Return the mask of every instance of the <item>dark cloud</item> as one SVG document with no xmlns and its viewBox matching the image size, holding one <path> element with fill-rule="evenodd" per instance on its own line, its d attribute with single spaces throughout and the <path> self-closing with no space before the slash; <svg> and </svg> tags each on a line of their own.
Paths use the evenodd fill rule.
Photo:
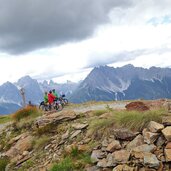
<svg viewBox="0 0 171 171">
<path fill-rule="evenodd" d="M 55 45 L 64 43 L 70 41 L 76 41 L 81 40 L 91 35 L 96 27 L 100 24 L 102 24 L 108 21 L 108 14 L 110 10 L 116 7 L 124 8 L 131 5 L 131 0 L 0 0 L 0 49 L 5 52 L 15 54 L 19 54 L 42 48 Z"/>
</svg>

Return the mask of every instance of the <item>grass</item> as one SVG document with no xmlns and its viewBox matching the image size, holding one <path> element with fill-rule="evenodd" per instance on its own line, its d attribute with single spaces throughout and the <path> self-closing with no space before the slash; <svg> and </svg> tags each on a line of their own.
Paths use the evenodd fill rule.
<svg viewBox="0 0 171 171">
<path fill-rule="evenodd" d="M 85 152 L 84 153 L 79 151 L 78 148 L 73 148 L 70 154 L 64 155 L 65 158 L 58 163 L 54 164 L 50 170 L 51 171 L 75 171 L 75 170 L 79 171 L 83 170 L 86 165 L 88 164 L 92 164 L 91 159 L 91 157 L 89 153 Z"/>
<path fill-rule="evenodd" d="M 107 110 L 103 109 L 101 110 L 95 110 L 93 111 L 93 115 L 98 116 L 99 116 L 107 112 Z"/>
<path fill-rule="evenodd" d="M 124 111 L 116 112 L 115 114 L 114 121 L 117 126 L 130 129 L 133 130 L 140 131 L 147 126 L 150 121 L 155 121 L 159 123 L 163 122 L 162 121 L 162 117 L 165 112 L 164 109 L 159 109 L 161 110 L 150 110 L 145 112 L 131 111 Z"/>
<path fill-rule="evenodd" d="M 34 140 L 33 145 L 35 149 L 41 149 L 47 145 L 50 139 L 51 138 L 45 135 L 42 136 L 42 137 L 35 139 L 35 142 Z"/>
<path fill-rule="evenodd" d="M 18 171 L 30 170 L 28 169 L 34 165 L 34 162 L 31 160 L 27 160 L 19 169 L 18 167 Z"/>
<path fill-rule="evenodd" d="M 6 166 L 8 165 L 9 161 L 7 158 L 1 158 L 0 161 L 0 171 L 5 171 Z"/>
<path fill-rule="evenodd" d="M 146 127 L 150 121 L 155 121 L 159 123 L 163 122 L 162 121 L 162 117 L 165 113 L 165 110 L 163 109 L 159 109 L 161 110 L 150 110 L 145 112 L 133 111 L 128 111 L 124 110 L 118 111 L 111 111 L 109 116 L 106 118 L 92 118 L 89 122 L 89 126 L 88 135 L 91 136 L 93 135 L 97 139 L 104 134 L 107 136 L 111 129 L 118 128 L 126 128 L 135 131 L 142 131 L 142 129 Z"/>
<path fill-rule="evenodd" d="M 11 121 L 12 120 L 11 115 L 3 115 L 1 116 L 0 117 L 0 124 L 3 124 Z"/>
<path fill-rule="evenodd" d="M 34 118 L 40 115 L 41 115 L 41 113 L 36 107 L 28 106 L 19 110 L 15 113 L 12 115 L 12 118 L 16 121 L 20 121 L 21 119 L 28 118 Z"/>
<path fill-rule="evenodd" d="M 58 163 L 53 165 L 53 167 L 49 170 L 52 171 L 74 171 L 74 164 L 71 158 L 70 157 L 66 157 L 66 158 L 62 160 L 62 161 Z"/>
</svg>

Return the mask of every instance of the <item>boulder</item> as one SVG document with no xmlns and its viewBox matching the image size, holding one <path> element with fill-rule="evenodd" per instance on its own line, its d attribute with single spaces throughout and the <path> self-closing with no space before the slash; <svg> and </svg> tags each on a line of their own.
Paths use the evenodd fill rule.
<svg viewBox="0 0 171 171">
<path fill-rule="evenodd" d="M 33 137 L 30 135 L 22 139 L 19 139 L 14 146 L 13 146 L 6 152 L 6 156 L 10 157 L 11 158 L 12 158 L 18 155 L 22 155 L 24 151 L 29 151 L 32 147 Z"/>
<path fill-rule="evenodd" d="M 171 126 L 170 126 L 166 127 L 166 128 L 162 130 L 162 132 L 164 136 L 167 140 L 167 141 L 171 141 Z"/>
<path fill-rule="evenodd" d="M 113 161 L 115 164 L 126 163 L 127 163 L 130 157 L 130 152 L 126 150 L 118 150 L 120 151 L 116 151 L 112 153 Z"/>
<path fill-rule="evenodd" d="M 37 118 L 35 122 L 35 126 L 39 128 L 40 127 L 44 127 L 45 125 L 55 123 L 55 124 L 67 121 L 73 120 L 77 118 L 77 116 L 75 112 L 73 111 L 63 111 L 55 113 L 49 115 L 45 115 L 38 118 Z"/>
<path fill-rule="evenodd" d="M 163 125 L 158 123 L 154 121 L 150 121 L 150 122 L 147 128 L 150 132 L 156 133 L 162 131 L 160 130 L 164 129 L 164 126 Z"/>
<path fill-rule="evenodd" d="M 164 145 L 166 141 L 165 137 L 162 135 L 157 139 L 156 144 L 159 148 L 160 147 Z"/>
<path fill-rule="evenodd" d="M 123 165 L 119 165 L 114 168 L 113 171 L 134 171 L 136 169 L 133 167 L 131 167 L 125 164 Z"/>
<path fill-rule="evenodd" d="M 127 129 L 116 129 L 115 131 L 114 129 L 114 134 L 116 138 L 116 139 L 121 140 L 131 141 L 132 140 L 136 137 L 136 134 L 131 131 Z"/>
<path fill-rule="evenodd" d="M 147 166 L 151 168 L 155 168 L 158 169 L 160 165 L 160 163 L 156 156 L 154 154 L 150 153 L 144 153 L 144 162 L 145 166 Z"/>
<path fill-rule="evenodd" d="M 93 150 L 93 151 L 91 155 L 91 161 L 94 163 L 96 163 L 100 160 L 98 159 L 102 159 L 106 157 L 105 153 L 101 152 L 101 150 Z"/>
<path fill-rule="evenodd" d="M 153 144 L 149 145 L 147 144 L 143 144 L 143 145 L 133 148 L 132 149 L 133 152 L 154 152 L 156 148 L 157 147 Z"/>
<path fill-rule="evenodd" d="M 144 138 L 140 133 L 139 135 L 132 140 L 132 141 L 127 144 L 126 148 L 130 150 L 136 147 L 144 144 Z"/>
<path fill-rule="evenodd" d="M 171 162 L 171 149 L 166 149 L 164 150 L 165 158 L 166 162 Z"/>
<path fill-rule="evenodd" d="M 119 141 L 117 140 L 112 141 L 108 146 L 107 145 L 106 151 L 111 152 L 115 152 L 113 151 L 117 150 L 121 149 L 121 146 Z"/>
<path fill-rule="evenodd" d="M 104 158 L 103 159 L 98 161 L 97 166 L 102 168 L 106 168 L 107 166 L 107 160 L 108 159 Z"/>
<path fill-rule="evenodd" d="M 132 102 L 126 105 L 125 108 L 130 111 L 131 110 L 141 111 L 145 111 L 149 110 L 149 107 L 142 102 L 140 101 L 135 101 L 137 102 Z"/>
<path fill-rule="evenodd" d="M 171 149 L 171 142 L 168 142 L 165 148 L 166 149 Z"/>
<path fill-rule="evenodd" d="M 143 132 L 144 142 L 148 143 L 146 144 L 151 144 L 155 142 L 159 136 L 159 133 L 153 133 L 146 130 L 148 129 L 144 129 Z"/>
</svg>

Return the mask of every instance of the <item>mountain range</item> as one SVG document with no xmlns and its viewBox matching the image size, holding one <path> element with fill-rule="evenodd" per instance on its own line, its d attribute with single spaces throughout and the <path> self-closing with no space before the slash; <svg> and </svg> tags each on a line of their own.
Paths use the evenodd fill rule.
<svg viewBox="0 0 171 171">
<path fill-rule="evenodd" d="M 26 100 L 27 104 L 29 100 L 34 104 L 38 105 L 43 99 L 43 95 L 44 91 L 48 91 L 52 89 L 56 89 L 59 94 L 65 93 L 70 102 L 78 103 L 85 102 L 91 100 L 100 101 L 119 100 L 146 99 L 171 98 L 171 68 L 166 68 L 152 67 L 147 69 L 140 67 L 135 67 L 129 64 L 122 67 L 112 68 L 114 67 L 105 66 L 95 67 L 84 80 L 78 83 L 75 83 L 68 81 L 64 84 L 58 84 L 51 80 L 50 82 L 46 81 L 46 80 L 40 83 L 36 80 L 31 78 L 30 76 L 26 76 L 21 78 L 15 83 L 7 82 L 0 86 L 0 114 L 7 114 L 15 112 L 18 109 L 22 107 L 22 100 L 20 92 L 20 88 L 24 88 Z"/>
<path fill-rule="evenodd" d="M 148 69 L 143 68 L 139 67 L 135 67 L 129 64 L 122 67 L 115 68 L 107 66 L 102 66 L 94 68 L 77 89 L 72 95 L 70 100 L 76 103 L 85 102 L 91 100 L 102 101 L 107 100 L 121 100 L 138 99 L 142 98 L 143 99 L 150 99 L 167 98 L 171 98 L 171 68 L 166 68 L 152 67 Z"/>
</svg>

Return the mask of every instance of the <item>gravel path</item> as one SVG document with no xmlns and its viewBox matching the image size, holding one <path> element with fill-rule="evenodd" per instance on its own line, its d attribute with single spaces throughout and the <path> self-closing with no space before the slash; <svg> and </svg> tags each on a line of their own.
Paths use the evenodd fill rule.
<svg viewBox="0 0 171 171">
<path fill-rule="evenodd" d="M 74 111 L 79 113 L 80 112 L 84 112 L 92 110 L 101 110 L 106 109 L 107 105 L 111 108 L 116 109 L 125 109 L 125 105 L 129 102 L 109 102 L 110 103 L 98 104 L 90 104 L 86 106 L 82 106 L 74 108 L 73 109 Z"/>
</svg>

